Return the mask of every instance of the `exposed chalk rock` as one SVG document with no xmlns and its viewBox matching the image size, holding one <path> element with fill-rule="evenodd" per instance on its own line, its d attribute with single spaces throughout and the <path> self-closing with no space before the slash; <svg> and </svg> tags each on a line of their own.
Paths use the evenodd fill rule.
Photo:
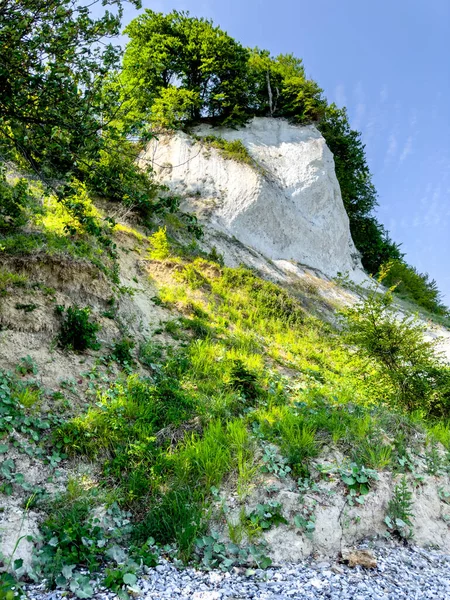
<svg viewBox="0 0 450 600">
<path fill-rule="evenodd" d="M 333 278 L 338 272 L 348 272 L 354 280 L 361 281 L 364 277 L 358 253 L 351 238 L 348 217 L 345 211 L 334 167 L 333 157 L 322 136 L 314 126 L 296 126 L 282 119 L 254 118 L 248 125 L 237 130 L 202 126 L 196 129 L 197 136 L 216 135 L 229 141 L 241 140 L 258 167 L 225 158 L 218 149 L 208 147 L 182 132 L 160 136 L 151 142 L 141 157 L 143 164 L 151 164 L 161 182 L 167 185 L 172 193 L 181 196 L 185 201 L 183 208 L 194 212 L 214 230 L 230 236 L 274 261 L 290 261 L 312 267 Z"/>
</svg>

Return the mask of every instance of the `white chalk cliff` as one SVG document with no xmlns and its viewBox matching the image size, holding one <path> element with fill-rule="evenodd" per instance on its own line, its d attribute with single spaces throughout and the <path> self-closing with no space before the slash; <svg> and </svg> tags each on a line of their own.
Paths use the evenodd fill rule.
<svg viewBox="0 0 450 600">
<path fill-rule="evenodd" d="M 338 272 L 348 272 L 353 279 L 360 281 L 364 278 L 360 261 L 349 230 L 349 221 L 343 203 L 335 171 L 333 157 L 319 131 L 313 126 L 295 126 L 282 119 L 254 118 L 248 125 L 237 130 L 204 126 L 196 128 L 197 136 L 216 135 L 228 140 L 241 140 L 258 167 L 224 158 L 219 150 L 209 148 L 182 132 L 160 136 L 149 144 L 141 159 L 152 165 L 160 182 L 168 186 L 171 192 L 184 198 L 183 208 L 193 212 L 213 230 L 234 238 L 282 267 L 288 263 L 305 265 L 333 278 Z"/>
</svg>

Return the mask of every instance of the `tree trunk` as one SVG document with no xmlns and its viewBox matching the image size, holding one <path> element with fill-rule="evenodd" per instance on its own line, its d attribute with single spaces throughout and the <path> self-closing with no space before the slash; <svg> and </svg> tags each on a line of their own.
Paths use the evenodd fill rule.
<svg viewBox="0 0 450 600">
<path fill-rule="evenodd" d="M 269 111 L 271 118 L 273 115 L 273 99 L 271 86 L 270 79 L 270 70 L 268 69 L 266 73 L 267 87 L 268 93 L 269 107 Z"/>
</svg>

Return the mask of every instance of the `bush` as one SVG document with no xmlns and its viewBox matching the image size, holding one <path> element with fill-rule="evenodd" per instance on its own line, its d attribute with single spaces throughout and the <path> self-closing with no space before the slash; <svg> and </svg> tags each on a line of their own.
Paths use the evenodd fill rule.
<svg viewBox="0 0 450 600">
<path fill-rule="evenodd" d="M 370 291 L 366 299 L 343 312 L 345 321 L 347 341 L 358 346 L 369 357 L 379 363 L 385 375 L 389 378 L 395 389 L 398 403 L 408 410 L 421 410 L 430 415 L 437 416 L 448 415 L 450 411 L 450 366 L 445 364 L 436 353 L 435 344 L 424 339 L 424 326 L 419 323 L 415 317 L 409 316 L 401 317 L 393 305 L 392 289 L 381 294 L 378 286 Z"/>
<path fill-rule="evenodd" d="M 152 249 L 150 252 L 150 258 L 154 260 L 164 260 L 170 257 L 170 245 L 168 240 L 166 231 L 166 227 L 162 227 L 155 232 L 149 239 Z"/>
<path fill-rule="evenodd" d="M 258 378 L 257 374 L 249 370 L 241 360 L 236 359 L 231 367 L 229 376 L 230 380 L 230 386 L 244 396 L 248 400 L 253 401 L 260 395 L 261 389 L 258 383 Z"/>
<path fill-rule="evenodd" d="M 98 324 L 90 321 L 90 317 L 91 313 L 89 307 L 80 308 L 76 305 L 67 309 L 61 326 L 61 330 L 59 336 L 59 344 L 64 348 L 70 349 L 76 352 L 82 352 L 88 349 L 92 349 L 96 350 L 100 347 L 96 335 L 100 328 Z M 64 307 L 61 312 L 64 312 Z"/>
<path fill-rule="evenodd" d="M 126 140 L 108 138 L 104 140 L 104 148 L 100 151 L 97 159 L 84 166 L 83 176 L 89 189 L 94 193 L 111 201 L 120 202 L 127 206 L 132 208 L 144 216 L 150 215 L 154 212 L 159 212 L 161 208 L 157 193 L 160 188 L 151 178 L 151 170 L 147 168 L 140 168 L 136 163 L 141 147 Z"/>
</svg>

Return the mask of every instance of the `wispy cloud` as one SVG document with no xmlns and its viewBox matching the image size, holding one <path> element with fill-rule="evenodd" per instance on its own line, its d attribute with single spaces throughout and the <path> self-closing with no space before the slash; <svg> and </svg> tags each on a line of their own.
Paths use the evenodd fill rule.
<svg viewBox="0 0 450 600">
<path fill-rule="evenodd" d="M 385 103 L 388 98 L 388 88 L 386 84 L 385 83 L 380 91 L 380 99 L 381 103 Z"/>
<path fill-rule="evenodd" d="M 409 155 L 413 152 L 413 137 L 411 134 L 406 141 L 403 147 L 400 157 L 400 163 L 402 163 L 407 157 Z"/>
<path fill-rule="evenodd" d="M 398 145 L 397 136 L 393 133 L 391 133 L 388 139 L 388 147 L 385 156 L 384 164 L 386 166 L 393 161 L 397 153 Z"/>
</svg>

